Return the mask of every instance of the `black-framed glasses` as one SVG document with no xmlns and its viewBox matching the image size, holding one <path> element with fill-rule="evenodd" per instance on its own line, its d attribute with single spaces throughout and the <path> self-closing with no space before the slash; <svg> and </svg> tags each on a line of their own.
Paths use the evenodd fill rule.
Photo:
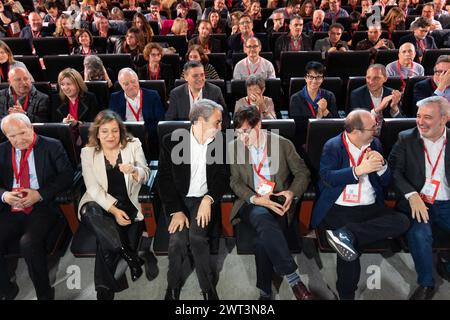
<svg viewBox="0 0 450 320">
<path fill-rule="evenodd" d="M 307 77 L 305 78 L 312 81 L 314 80 L 318 81 L 322 81 L 324 77 L 322 76 L 324 75 L 315 76 L 307 74 L 305 77 Z"/>
</svg>

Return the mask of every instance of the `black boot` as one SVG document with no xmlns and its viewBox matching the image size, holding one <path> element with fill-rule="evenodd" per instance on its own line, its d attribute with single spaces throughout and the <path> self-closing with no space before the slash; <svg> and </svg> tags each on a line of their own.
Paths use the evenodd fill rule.
<svg viewBox="0 0 450 320">
<path fill-rule="evenodd" d="M 165 300 L 179 300 L 180 298 L 180 293 L 181 289 L 179 288 L 172 289 L 168 288 L 166 289 L 166 293 L 164 299 Z"/>
<path fill-rule="evenodd" d="M 143 273 L 142 266 L 144 264 L 144 260 L 139 257 L 136 253 L 123 247 L 120 250 L 120 254 L 121 256 L 127 263 L 130 268 L 131 278 L 133 282 L 137 280 L 142 274 Z"/>
<path fill-rule="evenodd" d="M 206 300 L 219 300 L 219 298 L 217 292 L 215 288 L 211 288 L 206 292 L 202 291 L 203 299 Z"/>
<path fill-rule="evenodd" d="M 115 294 L 113 291 L 107 288 L 101 287 L 100 287 L 96 289 L 97 291 L 97 300 L 114 300 Z"/>
</svg>

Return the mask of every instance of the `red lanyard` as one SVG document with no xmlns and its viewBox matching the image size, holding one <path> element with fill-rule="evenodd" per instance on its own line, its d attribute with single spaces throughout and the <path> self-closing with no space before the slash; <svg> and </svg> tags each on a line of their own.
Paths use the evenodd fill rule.
<svg viewBox="0 0 450 320">
<path fill-rule="evenodd" d="M 33 31 L 32 32 L 32 37 L 35 38 L 39 38 L 41 35 L 41 31 L 40 31 L 36 33 Z"/>
<path fill-rule="evenodd" d="M 263 157 L 261 161 L 258 166 L 257 168 L 255 165 L 256 164 L 252 164 L 253 169 L 257 175 L 261 178 L 265 180 L 266 178 L 260 174 L 262 168 L 265 161 L 267 157 L 267 141 L 266 141 L 263 152 Z"/>
<path fill-rule="evenodd" d="M 91 53 L 91 48 L 89 47 L 87 54 L 84 50 L 84 47 L 82 47 L 82 54 L 85 55 L 90 55 Z"/>
<path fill-rule="evenodd" d="M 403 74 L 402 74 L 399 60 L 397 60 L 397 68 L 400 78 L 400 79 L 402 83 L 401 89 L 403 90 L 405 88 L 406 84 L 405 80 L 404 79 Z M 413 68 L 413 62 L 411 62 L 410 68 L 408 76 L 408 78 L 411 77 Z"/>
<path fill-rule="evenodd" d="M 245 40 L 243 36 L 242 35 L 241 33 L 241 40 L 242 44 L 245 44 Z M 253 31 L 251 37 L 255 36 L 254 35 Z"/>
<path fill-rule="evenodd" d="M 312 29 L 314 32 L 321 31 L 322 30 L 322 26 L 320 26 L 320 27 L 316 29 L 313 23 L 312 25 Z"/>
<path fill-rule="evenodd" d="M 27 95 L 25 99 L 25 101 L 22 108 L 23 108 L 24 111 L 27 111 L 28 106 L 29 102 L 29 95 Z M 13 92 L 14 102 L 16 104 L 18 99 L 16 94 L 14 93 Z"/>
<path fill-rule="evenodd" d="M 426 47 L 425 40 L 423 39 L 421 40 L 416 40 L 417 45 L 419 46 L 423 53 L 426 49 Z"/>
<path fill-rule="evenodd" d="M 5 62 L 7 63 L 6 69 L 7 67 L 7 72 L 6 76 L 3 72 L 3 69 L 0 65 L 0 73 L 1 79 L 2 81 L 6 81 L 7 79 L 7 74 L 9 73 L 10 67 L 8 63 L 9 62 Z"/>
<path fill-rule="evenodd" d="M 253 71 L 252 73 L 249 67 L 248 60 L 249 60 L 248 57 L 245 61 L 246 66 L 247 68 L 248 74 L 250 77 L 251 73 L 256 74 L 256 73 L 260 66 L 261 60 L 259 57 L 259 61 L 256 67 Z"/>
<path fill-rule="evenodd" d="M 447 140 L 446 138 L 442 146 L 435 164 L 433 165 L 430 158 L 429 154 L 424 142 L 423 141 L 424 151 L 426 155 L 427 159 L 427 160 L 430 165 L 432 169 L 431 175 L 431 179 L 432 179 L 435 173 L 439 162 L 444 148 L 446 146 Z"/>
<path fill-rule="evenodd" d="M 155 73 L 155 78 L 153 78 L 153 73 L 151 71 L 150 64 L 148 64 L 148 68 L 149 80 L 157 80 L 159 79 L 160 71 L 160 66 L 158 63 L 158 67 L 156 72 Z"/>
<path fill-rule="evenodd" d="M 346 150 L 348 154 L 349 159 L 353 168 L 360 165 L 365 154 L 367 150 L 367 148 L 363 150 L 359 158 L 357 163 L 355 165 L 355 161 L 349 149 L 349 147 L 345 137 L 345 134 L 342 134 L 342 140 Z"/>
<path fill-rule="evenodd" d="M 142 89 L 140 89 L 140 104 L 137 112 L 135 112 L 130 103 L 127 100 L 127 104 L 129 108 L 133 114 L 137 122 L 140 118 L 140 114 L 142 109 L 143 103 L 142 104 L 143 98 Z"/>
<path fill-rule="evenodd" d="M 300 51 L 301 47 L 301 39 L 299 36 L 297 43 L 298 41 L 298 45 L 296 46 L 295 47 L 295 42 L 291 37 L 291 45 L 293 49 L 293 51 Z"/>
<path fill-rule="evenodd" d="M 78 96 L 73 104 L 72 103 L 69 98 L 69 114 L 72 115 L 73 118 L 78 121 L 78 107 L 79 101 Z"/>
<path fill-rule="evenodd" d="M 20 185 L 20 177 L 23 170 L 27 162 L 28 158 L 33 150 L 34 146 L 36 142 L 36 135 L 35 133 L 33 139 L 32 143 L 27 150 L 27 151 L 23 157 L 21 157 L 19 171 L 17 170 L 17 166 L 14 147 L 12 145 L 12 152 L 11 156 L 12 160 L 12 164 L 14 175 L 16 182 L 16 183 Z"/>
<path fill-rule="evenodd" d="M 432 90 L 436 90 L 437 88 L 437 86 L 432 78 L 430 80 L 432 88 L 434 89 Z"/>
</svg>

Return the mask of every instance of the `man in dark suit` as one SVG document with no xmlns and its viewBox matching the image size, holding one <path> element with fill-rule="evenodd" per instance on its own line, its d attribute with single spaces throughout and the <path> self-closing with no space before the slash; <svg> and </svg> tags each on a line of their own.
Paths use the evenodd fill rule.
<svg viewBox="0 0 450 320">
<path fill-rule="evenodd" d="M 177 130 L 162 137 L 157 180 L 160 197 L 166 214 L 170 222 L 168 229 L 170 234 L 168 254 L 169 266 L 167 277 L 168 285 L 165 300 L 178 300 L 185 279 L 182 279 L 183 269 L 189 264 L 188 249 L 192 252 L 198 280 L 205 300 L 218 300 L 216 289 L 217 278 L 213 273 L 210 263 L 210 254 L 209 235 L 220 220 L 220 201 L 228 186 L 229 174 L 226 162 L 225 137 L 220 133 L 222 118 L 222 106 L 208 99 L 202 99 L 194 103 L 189 116 L 192 125 L 190 130 Z M 175 158 L 174 152 L 180 156 Z"/>
<path fill-rule="evenodd" d="M 437 47 L 434 38 L 429 34 L 430 30 L 431 24 L 425 17 L 420 17 L 410 25 L 413 32 L 413 34 L 409 34 L 404 36 L 400 38 L 399 42 L 399 46 L 405 43 L 412 43 L 415 47 L 417 56 L 420 62 L 426 49 L 437 49 Z"/>
<path fill-rule="evenodd" d="M 0 205 L 0 300 L 12 300 L 17 296 L 19 289 L 16 283 L 10 281 L 5 255 L 7 252 L 8 244 L 19 239 L 21 253 L 24 257 L 28 267 L 29 275 L 34 285 L 38 300 L 54 299 L 54 290 L 50 285 L 47 263 L 46 250 L 46 241 L 50 230 L 54 226 L 60 212 L 54 201 L 56 195 L 70 187 L 73 176 L 73 170 L 66 153 L 59 141 L 49 138 L 35 135 L 30 121 L 26 115 L 21 113 L 14 113 L 2 119 L 1 129 L 9 141 L 0 144 L 0 195 L 2 201 Z"/>
<path fill-rule="evenodd" d="M 9 71 L 8 76 L 10 87 L 2 90 L 0 90 L 0 119 L 10 113 L 17 112 L 26 114 L 29 118 L 31 122 L 40 122 L 44 123 L 50 121 L 50 104 L 48 96 L 38 91 L 32 83 L 30 73 L 24 68 L 18 67 Z"/>
<path fill-rule="evenodd" d="M 281 52 L 286 51 L 312 51 L 312 43 L 310 37 L 307 35 L 302 33 L 303 27 L 303 19 L 299 16 L 294 16 L 294 18 L 290 20 L 289 28 L 290 32 L 286 34 L 282 35 L 276 40 L 275 45 L 274 54 L 275 52 L 275 59 L 279 65 L 279 63 Z"/>
<path fill-rule="evenodd" d="M 220 88 L 205 81 L 204 67 L 200 62 L 194 61 L 189 61 L 184 66 L 183 71 L 186 83 L 177 87 L 170 92 L 169 103 L 169 107 L 165 115 L 165 120 L 188 120 L 190 112 L 195 102 L 201 99 L 208 99 L 214 101 L 222 106 L 223 110 L 223 127 L 228 128 L 230 121 L 230 119 L 222 93 Z"/>
<path fill-rule="evenodd" d="M 298 267 L 291 255 L 285 234 L 294 217 L 296 209 L 294 197 L 300 198 L 308 186 L 310 179 L 310 173 L 303 161 L 297 153 L 292 142 L 280 136 L 261 129 L 261 114 L 255 106 L 247 108 L 241 108 L 234 115 L 234 125 L 238 138 L 230 143 L 228 151 L 231 162 L 231 174 L 230 185 L 237 198 L 233 206 L 230 219 L 232 224 L 245 223 L 256 231 L 255 254 L 257 281 L 257 286 L 260 290 L 260 300 L 273 300 L 272 281 L 274 272 L 286 278 L 297 300 L 312 300 L 313 296 L 302 282 L 297 272 Z"/>
<path fill-rule="evenodd" d="M 328 241 L 338 255 L 337 264 L 337 289 L 340 299 L 354 299 L 361 271 L 359 256 L 362 249 L 369 244 L 392 237 L 397 237 L 406 231 L 409 226 L 409 220 L 404 215 L 384 206 L 384 194 L 383 189 L 389 185 L 391 172 L 382 154 L 381 142 L 373 136 L 377 128 L 374 116 L 366 110 L 355 110 L 348 115 L 345 121 L 345 132 L 327 141 L 324 146 L 320 162 L 320 179 L 319 183 L 320 195 L 313 210 L 312 225 L 313 229 L 318 227 L 321 233 L 325 232 Z"/>
<path fill-rule="evenodd" d="M 381 123 L 383 118 L 397 118 L 403 116 L 400 109 L 400 102 L 402 95 L 400 91 L 384 86 L 384 84 L 387 80 L 386 69 L 384 65 L 378 64 L 371 64 L 366 71 L 366 85 L 353 90 L 351 93 L 349 111 L 356 109 L 364 109 L 369 111 L 376 116 L 377 122 Z"/>
<path fill-rule="evenodd" d="M 399 134 L 399 139 L 392 149 L 388 162 L 393 169 L 393 180 L 398 200 L 397 208 L 412 217 L 411 227 L 407 234 L 409 248 L 415 264 L 419 286 L 411 296 L 409 300 L 425 300 L 433 298 L 435 282 L 433 276 L 433 233 L 432 226 L 437 226 L 448 234 L 450 233 L 450 148 L 446 147 L 450 134 L 446 127 L 450 106 L 449 102 L 445 98 L 432 96 L 422 100 L 417 103 L 418 108 L 416 120 L 417 128 L 404 131 Z M 439 275 L 450 282 L 450 261 L 439 255 L 437 268 Z"/>
<path fill-rule="evenodd" d="M 124 68 L 119 71 L 118 80 L 122 88 L 122 91 L 116 92 L 111 95 L 109 106 L 110 109 L 118 113 L 124 121 L 128 121 L 132 122 L 139 121 L 144 121 L 146 129 L 149 133 L 152 140 L 157 140 L 157 126 L 158 122 L 164 119 L 164 109 L 161 100 L 157 91 L 143 88 L 140 88 L 139 80 L 135 71 L 130 68 Z"/>
<path fill-rule="evenodd" d="M 428 97 L 437 95 L 445 97 L 450 102 L 450 55 L 441 55 L 436 61 L 434 68 L 434 73 L 433 77 L 423 80 L 415 84 L 414 88 L 413 101 L 413 105 L 416 106 L 417 102 Z"/>
<path fill-rule="evenodd" d="M 210 37 L 211 31 L 212 33 L 212 28 L 211 23 L 207 20 L 201 20 L 198 24 L 198 37 L 193 38 L 189 41 L 188 46 L 194 45 L 196 44 L 202 46 L 204 50 L 205 54 L 222 52 L 220 40 Z"/>
<path fill-rule="evenodd" d="M 21 30 L 19 37 L 25 39 L 29 40 L 31 46 L 32 46 L 34 38 L 39 38 L 53 35 L 53 33 L 55 30 L 55 25 L 53 24 L 47 27 L 43 27 L 43 20 L 40 15 L 36 12 L 31 12 L 28 17 L 29 24 Z"/>
</svg>

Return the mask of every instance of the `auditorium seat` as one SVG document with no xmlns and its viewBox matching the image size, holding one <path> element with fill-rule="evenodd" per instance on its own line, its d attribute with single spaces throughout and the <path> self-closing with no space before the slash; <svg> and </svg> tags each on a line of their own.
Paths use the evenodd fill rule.
<svg viewBox="0 0 450 320">
<path fill-rule="evenodd" d="M 69 67 L 75 69 L 81 73 L 84 69 L 83 63 L 84 57 L 80 55 L 61 56 L 55 55 L 46 55 L 43 59 L 46 69 L 47 79 L 52 83 L 57 83 L 58 76 L 61 71 Z"/>
<path fill-rule="evenodd" d="M 221 80 L 222 79 L 228 79 L 227 72 L 226 58 L 226 54 L 224 53 L 209 53 L 208 56 L 209 62 L 215 69 Z"/>
<path fill-rule="evenodd" d="M 322 55 L 320 51 L 302 51 L 300 52 L 281 52 L 280 59 L 280 70 L 279 77 L 281 78 L 283 91 L 285 92 L 289 92 L 290 79 L 294 77 L 302 77 L 306 75 L 305 67 L 308 62 L 313 61 L 322 62 Z"/>
<path fill-rule="evenodd" d="M 399 48 L 400 39 L 404 36 L 407 35 L 412 34 L 412 31 L 408 30 L 395 30 L 392 34 L 392 40 L 394 44 L 397 49 Z"/>
<path fill-rule="evenodd" d="M 98 56 L 102 61 L 104 65 L 104 66 L 108 71 L 108 68 L 112 70 L 112 74 L 111 81 L 114 83 L 117 79 L 118 74 L 120 70 L 126 67 L 132 68 L 132 63 L 131 56 L 128 54 L 98 54 Z"/>
<path fill-rule="evenodd" d="M 375 63 L 384 65 L 385 66 L 390 63 L 394 61 L 398 60 L 398 49 L 394 49 L 396 50 L 377 50 L 377 52 L 375 58 Z"/>
<path fill-rule="evenodd" d="M 340 77 L 325 77 L 322 83 L 321 88 L 328 90 L 334 93 L 336 100 L 338 110 L 344 110 L 345 102 L 345 92 L 343 89 L 343 85 L 342 81 Z M 303 89 L 306 84 L 304 77 L 292 77 L 290 81 L 289 94 L 289 102 L 292 95 Z"/>
<path fill-rule="evenodd" d="M 416 126 L 416 122 L 415 118 L 401 118 L 397 119 L 384 119 L 380 135 L 380 140 L 382 144 L 385 158 L 387 158 L 391 152 L 392 148 L 398 139 L 398 134 L 402 131 L 412 128 Z"/>
<path fill-rule="evenodd" d="M 14 56 L 14 60 L 20 61 L 24 63 L 26 67 L 33 77 L 35 81 L 39 82 L 47 80 L 46 75 L 45 75 L 40 62 L 38 56 L 30 55 L 28 56 Z"/>
<path fill-rule="evenodd" d="M 155 35 L 152 40 L 152 42 L 167 43 L 170 47 L 174 47 L 175 48 L 177 53 L 182 57 L 184 57 L 187 51 L 188 46 L 188 42 L 187 41 L 186 36 L 180 35 L 165 35 L 167 36 L 159 35 Z"/>
<path fill-rule="evenodd" d="M 287 27 L 285 32 L 273 32 L 269 34 L 268 33 L 269 41 L 269 48 L 271 52 L 274 52 L 275 48 L 275 45 L 278 38 L 283 35 L 286 34 L 289 29 Z"/>
<path fill-rule="evenodd" d="M 181 70 L 180 65 L 181 67 L 180 55 L 177 53 L 173 54 L 164 54 L 161 59 L 161 62 L 167 64 L 171 65 L 173 70 L 174 75 L 174 79 L 176 79 L 180 78 L 181 72 Z"/>
<path fill-rule="evenodd" d="M 93 46 L 97 51 L 97 53 L 102 54 L 108 53 L 107 52 L 107 48 L 108 38 L 104 37 L 94 36 L 93 39 Z"/>
<path fill-rule="evenodd" d="M 370 51 L 349 51 L 347 52 L 332 52 L 327 55 L 327 60 L 326 64 L 327 68 L 327 76 L 340 76 L 342 80 L 352 76 L 361 76 L 366 74 L 367 67 L 369 66 L 370 56 Z"/>
<path fill-rule="evenodd" d="M 217 86 L 221 89 L 224 100 L 226 97 L 226 93 L 227 93 L 226 89 L 226 85 L 224 80 L 222 79 L 209 79 L 205 81 L 212 84 L 213 84 Z M 175 82 L 174 88 L 175 86 L 175 88 L 186 83 L 186 80 L 182 79 L 176 79 Z"/>
<path fill-rule="evenodd" d="M 414 15 L 407 15 L 405 21 L 405 29 L 408 30 L 410 29 L 410 26 L 412 22 L 416 20 L 420 15 L 420 13 L 416 13 L 415 11 Z M 421 13 L 421 8 L 420 11 Z"/>
<path fill-rule="evenodd" d="M 85 83 L 87 87 L 89 92 L 94 93 L 97 99 L 99 108 L 100 110 L 107 109 L 109 105 L 110 91 L 110 90 L 106 81 L 85 81 Z"/>
<path fill-rule="evenodd" d="M 35 49 L 38 56 L 43 57 L 49 55 L 70 55 L 69 43 L 67 37 L 45 37 L 41 38 L 33 38 L 33 45 Z"/>
<path fill-rule="evenodd" d="M 223 33 L 222 34 L 218 34 L 212 33 L 214 34 L 210 34 L 210 37 L 218 40 L 222 43 L 221 44 L 220 52 L 225 53 L 228 51 L 228 47 L 227 40 L 228 39 L 227 35 Z"/>
<path fill-rule="evenodd" d="M 416 83 L 423 80 L 427 78 L 428 77 L 415 77 L 411 78 L 408 78 L 402 98 L 402 105 L 403 113 L 408 117 L 416 117 L 416 113 L 417 109 L 414 103 L 413 93 L 414 87 Z"/>
<path fill-rule="evenodd" d="M 422 61 L 421 63 L 425 70 L 425 76 L 433 75 L 434 73 L 434 66 L 439 56 L 444 55 L 450 55 L 450 49 L 427 49 L 429 50 L 425 50 Z"/>
<path fill-rule="evenodd" d="M 28 39 L 20 38 L 1 38 L 1 40 L 5 42 L 11 50 L 14 56 L 15 55 L 20 55 L 27 56 L 32 55 L 32 49 L 30 43 Z"/>
</svg>

